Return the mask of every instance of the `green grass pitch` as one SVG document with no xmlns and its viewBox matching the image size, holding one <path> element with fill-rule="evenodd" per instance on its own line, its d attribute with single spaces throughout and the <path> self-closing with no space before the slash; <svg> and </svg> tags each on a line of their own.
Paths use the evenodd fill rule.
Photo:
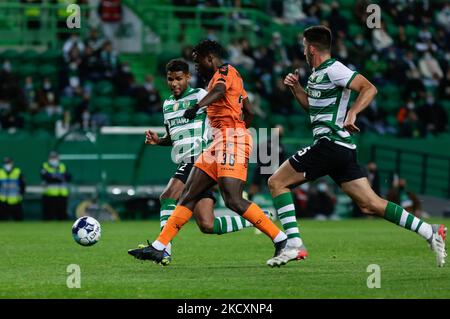
<svg viewBox="0 0 450 319">
<path fill-rule="evenodd" d="M 262 234 L 256 235 L 253 229 L 220 236 L 201 234 L 192 220 L 176 238 L 174 249 L 174 261 L 170 266 L 164 267 L 148 262 L 137 261 L 127 254 L 127 250 L 148 238 L 152 239 L 158 234 L 159 222 L 151 221 L 103 223 L 101 241 L 92 247 L 81 247 L 71 239 L 71 223 L 48 222 L 0 223 L 0 298 L 224 298 L 446 298 L 450 298 L 450 267 L 437 268 L 433 253 L 419 236 L 382 220 L 336 221 L 321 222 L 305 220 L 300 223 L 304 240 L 311 254 L 306 261 L 292 262 L 281 268 L 268 268 L 264 262 L 273 255 L 272 243 Z M 81 288 L 69 289 L 66 284 L 68 264 L 78 264 L 81 269 Z M 381 288 L 368 289 L 367 278 L 372 274 L 366 271 L 369 264 L 378 264 L 381 269 Z"/>
</svg>

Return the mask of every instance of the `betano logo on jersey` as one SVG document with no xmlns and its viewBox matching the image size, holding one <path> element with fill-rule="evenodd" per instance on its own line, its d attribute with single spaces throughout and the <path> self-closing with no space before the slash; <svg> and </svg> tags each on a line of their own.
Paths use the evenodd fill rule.
<svg viewBox="0 0 450 319">
<path fill-rule="evenodd" d="M 170 127 L 176 126 L 177 125 L 181 125 L 189 123 L 190 120 L 183 117 L 178 117 L 180 118 L 175 118 L 170 120 Z"/>
<path fill-rule="evenodd" d="M 308 96 L 314 98 L 320 98 L 321 94 L 321 91 L 317 90 L 309 89 L 308 87 L 307 92 Z"/>
</svg>

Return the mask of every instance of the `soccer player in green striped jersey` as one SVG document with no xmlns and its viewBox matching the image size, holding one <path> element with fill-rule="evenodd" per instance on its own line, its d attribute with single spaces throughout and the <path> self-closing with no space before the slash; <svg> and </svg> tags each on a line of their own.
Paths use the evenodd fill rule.
<svg viewBox="0 0 450 319">
<path fill-rule="evenodd" d="M 202 88 L 191 88 L 189 84 L 190 76 L 188 64 L 181 60 L 171 60 L 166 67 L 166 79 L 172 95 L 164 101 L 163 108 L 164 122 L 166 129 L 166 136 L 160 137 L 154 132 L 149 129 L 146 133 L 146 145 L 173 146 L 172 158 L 179 166 L 160 197 L 161 208 L 160 213 L 160 225 L 162 230 L 172 213 L 183 190 L 195 160 L 211 140 L 211 131 L 205 111 L 201 109 L 193 120 L 189 120 L 183 117 L 185 110 L 193 106 L 208 93 Z M 213 191 L 209 190 L 201 194 L 200 199 L 195 208 L 197 223 L 202 232 L 213 234 L 224 234 L 254 226 L 241 216 L 234 216 L 228 215 L 214 218 L 213 211 L 215 200 Z M 172 258 L 171 245 L 169 244 L 165 251 L 165 257 L 161 263 L 165 265 L 169 264 Z M 248 121 L 251 112 L 248 100 L 245 104 L 245 114 Z"/>
<path fill-rule="evenodd" d="M 289 187 L 317 179 L 322 176 L 328 175 L 355 201 L 365 214 L 381 217 L 406 229 L 416 232 L 426 240 L 436 256 L 438 266 L 443 267 L 447 255 L 445 249 L 445 240 L 447 229 L 444 225 L 431 225 L 412 215 L 396 204 L 382 199 L 372 190 L 364 173 L 357 162 L 356 147 L 352 140 L 352 134 L 360 131 L 355 124 L 357 115 L 367 107 L 376 95 L 378 89 L 363 76 L 352 70 L 330 56 L 331 42 L 331 32 L 326 26 L 314 26 L 304 30 L 304 52 L 307 61 L 313 71 L 308 80 L 306 90 L 299 85 L 297 73 L 287 75 L 284 82 L 291 90 L 296 99 L 305 111 L 309 113 L 314 137 L 313 145 L 300 150 L 284 163 L 280 167 L 270 178 L 268 184 L 281 221 L 289 238 L 288 245 L 283 254 L 268 261 L 268 266 L 278 266 L 299 258 L 306 253 L 300 236 L 295 218 L 295 211 Z M 358 92 L 358 97 L 349 109 L 350 91 Z"/>
</svg>

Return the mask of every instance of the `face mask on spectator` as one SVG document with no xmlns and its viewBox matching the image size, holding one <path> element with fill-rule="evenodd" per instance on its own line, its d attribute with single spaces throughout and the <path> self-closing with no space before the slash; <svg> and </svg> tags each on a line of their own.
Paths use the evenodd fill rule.
<svg viewBox="0 0 450 319">
<path fill-rule="evenodd" d="M 11 68 L 11 63 L 9 61 L 5 61 L 3 64 L 3 70 L 7 72 L 11 72 L 12 66 Z"/>
<path fill-rule="evenodd" d="M 4 167 L 3 165 L 5 171 L 10 172 L 12 170 L 13 166 L 13 164 L 11 163 L 6 163 L 8 164 L 4 164 Z"/>
<path fill-rule="evenodd" d="M 416 107 L 415 106 L 413 102 L 408 102 L 406 106 L 408 108 L 406 109 L 412 110 Z"/>
<path fill-rule="evenodd" d="M 59 164 L 59 160 L 57 159 L 50 159 L 49 162 L 50 165 L 54 167 L 57 167 Z"/>
<path fill-rule="evenodd" d="M 48 90 L 51 89 L 52 86 L 50 82 L 46 81 L 47 82 L 44 82 L 43 86 L 44 90 Z"/>
<path fill-rule="evenodd" d="M 326 192 L 328 189 L 328 187 L 326 183 L 322 183 L 318 184 L 317 188 L 319 192 Z"/>
<path fill-rule="evenodd" d="M 427 97 L 427 101 L 426 99 L 428 105 L 430 105 L 434 104 L 434 98 L 432 97 Z"/>
<path fill-rule="evenodd" d="M 74 88 L 78 87 L 80 82 L 78 77 L 70 77 L 69 82 L 70 82 L 70 86 Z"/>
</svg>

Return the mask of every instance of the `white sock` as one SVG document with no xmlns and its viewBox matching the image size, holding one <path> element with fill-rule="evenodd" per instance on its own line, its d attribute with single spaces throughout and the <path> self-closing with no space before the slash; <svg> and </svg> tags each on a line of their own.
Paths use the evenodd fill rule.
<svg viewBox="0 0 450 319">
<path fill-rule="evenodd" d="M 431 237 L 433 233 L 433 230 L 431 225 L 427 223 L 423 222 L 419 229 L 417 231 L 419 235 L 420 235 L 427 240 L 429 240 Z"/>
<path fill-rule="evenodd" d="M 160 250 L 160 251 L 165 249 L 166 247 L 166 245 L 165 245 L 159 241 L 157 240 L 155 240 L 152 244 L 152 245 L 155 249 Z"/>
<path fill-rule="evenodd" d="M 303 245 L 302 239 L 298 237 L 293 237 L 295 238 L 289 238 L 287 244 L 288 246 L 293 247 L 299 247 Z"/>
<path fill-rule="evenodd" d="M 287 239 L 287 235 L 283 232 L 281 230 L 275 238 L 274 238 L 273 242 L 276 243 L 280 242 L 286 239 Z"/>
</svg>

